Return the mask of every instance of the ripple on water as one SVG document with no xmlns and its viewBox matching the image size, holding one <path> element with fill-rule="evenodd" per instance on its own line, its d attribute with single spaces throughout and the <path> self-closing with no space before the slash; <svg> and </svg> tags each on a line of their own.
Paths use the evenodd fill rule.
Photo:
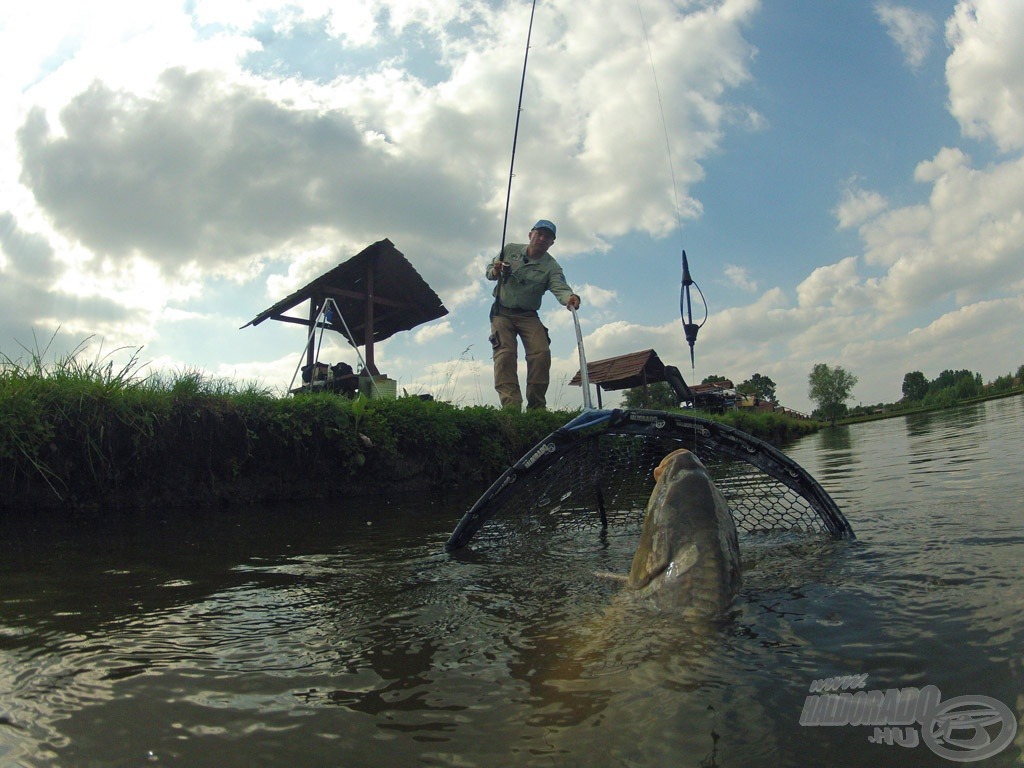
<svg viewBox="0 0 1024 768">
<path fill-rule="evenodd" d="M 268 525 L 246 543 L 198 534 L 178 550 L 161 529 L 152 541 L 99 548 L 87 542 L 42 543 L 2 574 L 0 628 L 0 749 L 26 765 L 176 764 L 189 766 L 438 764 L 491 766 L 497 753 L 518 765 L 584 764 L 861 765 L 934 765 L 930 751 L 869 745 L 863 728 L 801 728 L 798 717 L 812 681 L 829 676 L 868 674 L 868 688 L 938 685 L 944 696 L 983 694 L 1017 707 L 1021 657 L 1019 562 L 1024 561 L 1024 487 L 1006 457 L 1020 442 L 1021 430 L 971 416 L 943 421 L 864 425 L 790 452 L 834 493 L 858 535 L 854 542 L 791 534 L 743 536 L 744 585 L 732 609 L 721 623 L 695 626 L 655 612 L 623 608 L 614 598 L 619 587 L 594 572 L 627 572 L 637 532 L 552 531 L 450 557 L 442 547 L 462 508 L 441 515 L 383 509 L 370 526 Z M 1006 765 L 1019 758 L 1019 750 L 1004 753 Z"/>
</svg>

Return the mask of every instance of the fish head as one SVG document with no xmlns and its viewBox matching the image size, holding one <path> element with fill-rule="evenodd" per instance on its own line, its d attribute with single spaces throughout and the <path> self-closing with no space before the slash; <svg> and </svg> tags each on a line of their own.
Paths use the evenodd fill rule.
<svg viewBox="0 0 1024 768">
<path fill-rule="evenodd" d="M 729 603 L 738 591 L 740 580 L 740 563 L 737 532 L 727 502 L 696 455 L 684 448 L 666 455 L 654 472 L 656 483 L 647 505 L 642 532 L 627 581 L 627 587 L 643 597 L 654 597 L 658 606 L 692 606 L 703 611 L 719 611 Z"/>
</svg>

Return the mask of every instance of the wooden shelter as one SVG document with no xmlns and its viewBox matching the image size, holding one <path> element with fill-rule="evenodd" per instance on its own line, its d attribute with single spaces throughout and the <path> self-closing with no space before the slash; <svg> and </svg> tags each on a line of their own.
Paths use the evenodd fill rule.
<svg viewBox="0 0 1024 768">
<path fill-rule="evenodd" d="M 297 324 L 310 329 L 322 328 L 339 332 L 355 347 L 365 346 L 364 362 L 366 373 L 376 376 L 380 374 L 374 358 L 374 343 L 448 314 L 440 299 L 390 240 L 384 239 L 371 245 L 262 312 L 242 327 L 255 326 L 268 319 Z M 311 367 L 316 363 L 315 340 L 311 332 L 306 353 L 306 364 Z M 304 317 L 285 314 L 307 301 L 308 308 Z M 324 307 L 328 299 L 333 299 L 341 317 L 332 311 L 324 314 Z"/>
<path fill-rule="evenodd" d="M 664 365 L 653 348 L 628 354 L 587 363 L 587 372 L 590 383 L 597 385 L 598 407 L 602 407 L 601 391 L 622 390 L 664 381 L 669 383 L 680 402 L 692 402 L 693 396 L 677 368 Z M 581 372 L 577 371 L 569 385 L 581 386 Z"/>
</svg>

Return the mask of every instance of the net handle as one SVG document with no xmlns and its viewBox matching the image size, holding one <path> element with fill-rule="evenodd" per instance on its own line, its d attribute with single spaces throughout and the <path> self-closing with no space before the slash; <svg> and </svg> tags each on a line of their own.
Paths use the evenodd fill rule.
<svg viewBox="0 0 1024 768">
<path fill-rule="evenodd" d="M 588 411 L 593 410 L 590 388 L 589 375 L 585 354 L 582 334 L 576 308 L 571 306 L 569 308 L 572 313 L 577 341 L 579 359 L 581 383 L 583 391 L 583 401 L 584 411 Z"/>
</svg>

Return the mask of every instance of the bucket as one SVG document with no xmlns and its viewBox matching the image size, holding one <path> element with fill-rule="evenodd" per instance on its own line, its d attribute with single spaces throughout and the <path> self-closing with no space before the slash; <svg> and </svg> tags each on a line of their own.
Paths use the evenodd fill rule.
<svg viewBox="0 0 1024 768">
<path fill-rule="evenodd" d="M 359 380 L 359 392 L 369 399 L 396 399 L 397 395 L 397 381 L 382 375 L 372 377 L 366 376 L 361 376 Z"/>
</svg>

